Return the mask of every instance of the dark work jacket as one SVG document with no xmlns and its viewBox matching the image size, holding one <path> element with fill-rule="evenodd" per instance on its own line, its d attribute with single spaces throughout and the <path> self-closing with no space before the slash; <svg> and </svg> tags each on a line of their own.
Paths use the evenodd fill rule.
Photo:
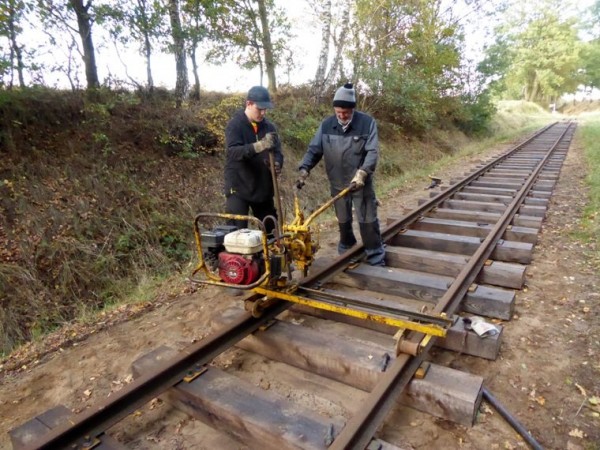
<svg viewBox="0 0 600 450">
<path fill-rule="evenodd" d="M 376 122 L 371 116 L 355 110 L 350 124 L 345 132 L 334 115 L 324 119 L 312 140 L 309 144 L 308 149 L 299 168 L 309 171 L 323 158 L 332 193 L 334 195 L 349 185 L 357 170 L 361 169 L 366 171 L 368 175 L 365 184 L 365 193 L 372 187 L 372 176 L 377 165 L 379 148 Z"/>
<path fill-rule="evenodd" d="M 230 120 L 225 129 L 226 153 L 226 161 L 224 177 L 225 184 L 224 188 L 226 197 L 233 194 L 249 202 L 262 203 L 273 197 L 274 191 L 269 164 L 269 150 L 257 154 L 254 149 L 253 144 L 264 137 L 267 132 L 277 132 L 275 125 L 265 118 L 258 125 L 258 131 L 255 135 L 252 125 L 242 109 L 236 112 Z M 274 150 L 274 159 L 283 167 L 283 156 L 279 139 L 277 139 L 277 144 Z"/>
</svg>

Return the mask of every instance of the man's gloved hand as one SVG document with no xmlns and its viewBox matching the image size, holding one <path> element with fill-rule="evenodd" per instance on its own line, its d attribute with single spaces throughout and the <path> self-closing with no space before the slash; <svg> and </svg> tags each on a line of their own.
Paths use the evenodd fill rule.
<svg viewBox="0 0 600 450">
<path fill-rule="evenodd" d="M 296 183 L 296 187 L 297 189 L 301 189 L 305 184 L 306 180 L 309 176 L 309 172 L 308 171 L 304 169 L 300 169 L 298 181 L 297 179 Z"/>
<path fill-rule="evenodd" d="M 276 133 L 272 132 L 269 132 L 260 140 L 253 144 L 254 149 L 256 153 L 260 153 L 271 148 L 275 147 L 276 143 Z"/>
<path fill-rule="evenodd" d="M 367 172 L 361 169 L 358 169 L 354 177 L 351 181 L 351 185 L 355 185 L 354 186 L 352 190 L 357 190 L 363 188 L 365 184 L 365 181 L 367 177 Z"/>
<path fill-rule="evenodd" d="M 279 162 L 275 161 L 274 163 L 274 167 L 276 176 L 280 176 L 282 172 L 281 164 Z"/>
</svg>

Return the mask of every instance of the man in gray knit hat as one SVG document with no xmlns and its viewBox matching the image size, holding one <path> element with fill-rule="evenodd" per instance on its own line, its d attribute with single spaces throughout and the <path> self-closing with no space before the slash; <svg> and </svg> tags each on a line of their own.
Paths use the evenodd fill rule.
<svg viewBox="0 0 600 450">
<path fill-rule="evenodd" d="M 355 187 L 352 193 L 338 200 L 334 204 L 340 235 L 337 251 L 341 254 L 357 244 L 352 225 L 353 220 L 352 209 L 353 204 L 356 213 L 367 262 L 372 265 L 381 266 L 385 265 L 385 253 L 377 213 L 377 202 L 374 189 L 373 178 L 378 158 L 379 148 L 377 126 L 375 121 L 371 116 L 356 110 L 356 95 L 352 84 L 348 83 L 336 90 L 333 101 L 334 115 L 323 120 L 309 145 L 306 153 L 299 167 L 300 174 L 297 183 L 298 189 L 304 185 L 313 167 L 323 158 L 330 185 L 331 195 L 334 196 L 351 184 Z"/>
</svg>

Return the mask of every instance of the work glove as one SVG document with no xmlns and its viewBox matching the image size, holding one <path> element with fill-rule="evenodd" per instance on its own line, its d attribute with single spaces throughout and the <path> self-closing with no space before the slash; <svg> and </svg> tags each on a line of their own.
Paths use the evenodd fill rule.
<svg viewBox="0 0 600 450">
<path fill-rule="evenodd" d="M 309 176 L 309 172 L 308 171 L 304 169 L 300 169 L 298 181 L 297 179 L 296 183 L 296 187 L 297 189 L 301 189 L 305 184 L 306 180 Z"/>
<path fill-rule="evenodd" d="M 276 176 L 280 176 L 282 172 L 281 164 L 279 162 L 275 161 L 274 163 L 274 167 Z"/>
<path fill-rule="evenodd" d="M 253 147 L 256 153 L 260 153 L 271 148 L 275 147 L 276 143 L 276 132 L 269 132 L 260 140 L 253 144 Z"/>
<path fill-rule="evenodd" d="M 357 190 L 363 188 L 365 184 L 365 181 L 367 177 L 367 172 L 361 169 L 358 169 L 354 177 L 351 181 L 351 185 L 353 185 L 352 191 L 353 190 Z"/>
</svg>

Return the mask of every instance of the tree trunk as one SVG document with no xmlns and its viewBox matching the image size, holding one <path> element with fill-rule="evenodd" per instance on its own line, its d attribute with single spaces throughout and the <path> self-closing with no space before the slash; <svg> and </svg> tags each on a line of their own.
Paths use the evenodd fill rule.
<svg viewBox="0 0 600 450">
<path fill-rule="evenodd" d="M 200 100 L 200 84 L 198 70 L 198 66 L 196 56 L 196 49 L 197 45 L 195 42 L 191 49 L 190 54 L 190 58 L 192 62 L 193 69 L 194 83 L 193 91 L 191 95 L 194 100 Z"/>
<path fill-rule="evenodd" d="M 329 72 L 325 81 L 326 85 L 331 85 L 336 83 L 337 79 L 343 77 L 343 54 L 346 38 L 349 31 L 349 17 L 348 17 L 343 20 L 343 25 L 339 34 L 333 36 L 334 52 L 335 55 Z"/>
<path fill-rule="evenodd" d="M 23 71 L 24 73 L 24 67 L 21 48 L 17 42 L 16 24 L 17 18 L 17 12 L 15 8 L 14 0 L 10 0 L 8 7 L 8 23 L 11 54 L 11 66 L 14 58 L 17 62 L 16 66 L 20 87 L 25 87 Z"/>
<path fill-rule="evenodd" d="M 531 102 L 535 102 L 538 95 L 539 89 L 539 81 L 537 75 L 534 75 L 534 78 L 530 88 L 529 94 L 526 99 L 527 101 Z"/>
<path fill-rule="evenodd" d="M 169 0 L 169 11 L 174 48 L 174 52 L 176 63 L 176 88 L 175 86 L 176 104 L 177 108 L 181 107 L 181 105 L 189 87 L 186 61 L 185 44 L 182 29 L 179 11 L 179 4 L 178 0 Z"/>
<path fill-rule="evenodd" d="M 88 89 L 93 89 L 99 87 L 99 82 L 96 64 L 94 47 L 92 37 L 92 21 L 89 14 L 89 9 L 91 6 L 92 0 L 88 0 L 84 6 L 83 0 L 69 0 L 72 7 L 76 14 L 78 25 L 78 31 L 82 41 L 83 51 L 83 58 L 85 66 L 87 85 Z"/>
<path fill-rule="evenodd" d="M 138 6 L 140 11 L 143 24 L 142 31 L 144 39 L 144 52 L 146 64 L 147 80 L 147 87 L 150 92 L 153 92 L 154 89 L 153 78 L 151 67 L 151 60 L 152 48 L 150 39 L 147 12 L 147 7 L 146 0 L 138 0 Z"/>
<path fill-rule="evenodd" d="M 322 6 L 320 17 L 322 25 L 321 48 L 317 70 L 315 76 L 313 95 L 316 102 L 319 102 L 325 91 L 325 75 L 327 67 L 329 55 L 329 43 L 331 35 L 331 23 L 332 19 L 331 8 L 331 0 L 326 0 Z"/>
<path fill-rule="evenodd" d="M 261 36 L 262 42 L 262 46 L 264 50 L 264 58 L 268 80 L 269 90 L 273 93 L 277 92 L 277 86 L 275 72 L 275 64 L 268 20 L 266 8 L 265 4 L 265 0 L 255 0 L 257 1 L 262 30 Z"/>
<path fill-rule="evenodd" d="M 151 47 L 149 37 L 147 33 L 144 33 L 144 50 L 146 63 L 147 81 L 147 85 L 150 92 L 154 90 L 152 70 L 151 69 Z"/>
</svg>

